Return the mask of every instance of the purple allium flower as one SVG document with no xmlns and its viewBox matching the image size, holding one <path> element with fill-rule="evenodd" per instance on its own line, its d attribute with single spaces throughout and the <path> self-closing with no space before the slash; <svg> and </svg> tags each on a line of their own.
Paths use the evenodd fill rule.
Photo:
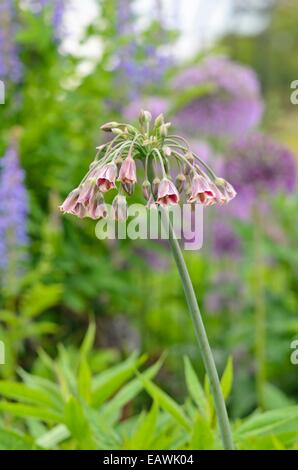
<svg viewBox="0 0 298 470">
<path fill-rule="evenodd" d="M 168 102 L 163 98 L 156 96 L 151 97 L 143 98 L 138 98 L 132 101 L 124 110 L 124 116 L 129 120 L 133 120 L 137 119 L 140 111 L 140 109 L 150 109 L 153 118 L 155 119 L 158 115 L 166 113 L 168 108 Z"/>
<path fill-rule="evenodd" d="M 268 205 L 272 196 L 279 192 L 289 193 L 295 189 L 296 179 L 296 170 L 295 157 L 289 149 L 274 140 L 269 136 L 260 133 L 256 133 L 247 136 L 239 140 L 231 146 L 226 160 L 222 167 L 222 173 L 229 176 L 230 181 L 235 187 L 238 192 L 238 196 L 229 207 L 225 208 L 227 220 L 234 218 L 245 221 L 250 221 L 252 216 L 252 210 L 253 206 L 257 206 L 259 211 L 264 212 L 268 209 Z M 232 254 L 237 255 L 241 250 L 240 241 L 235 233 L 228 225 L 221 223 L 219 227 L 216 223 L 214 229 L 214 250 L 216 255 Z"/>
<path fill-rule="evenodd" d="M 8 149 L 4 157 L 0 161 L 0 198 L 1 202 L 0 209 L 0 268 L 7 268 L 12 261 L 17 272 L 19 265 L 24 259 L 24 250 L 29 243 L 26 228 L 28 209 L 27 193 L 24 184 L 25 173 L 20 166 L 17 151 L 15 145 L 11 145 Z"/>
<path fill-rule="evenodd" d="M 22 76 L 22 65 L 18 56 L 18 49 L 15 40 L 17 25 L 16 23 L 15 12 L 13 4 L 10 0 L 0 0 L 0 80 L 7 80 L 15 83 L 19 82 Z"/>
<path fill-rule="evenodd" d="M 223 256 L 234 257 L 238 256 L 241 252 L 241 242 L 239 238 L 228 224 L 220 221 L 215 221 L 213 228 L 214 237 L 213 238 L 213 248 L 215 256 Z"/>
<path fill-rule="evenodd" d="M 295 189 L 296 179 L 296 169 L 295 158 L 291 151 L 286 147 L 273 139 L 269 136 L 259 133 L 254 133 L 239 140 L 231 146 L 227 159 L 223 167 L 223 174 L 228 175 L 231 182 L 235 187 L 238 192 L 239 196 L 231 207 L 234 214 L 241 218 L 249 216 L 250 212 L 250 208 L 253 203 L 261 201 L 264 195 L 266 200 L 270 196 L 278 192 L 291 192 Z"/>
<path fill-rule="evenodd" d="M 255 127 L 261 120 L 263 109 L 263 105 L 260 94 L 260 86 L 255 73 L 252 69 L 231 61 L 225 57 L 216 56 L 206 58 L 197 66 L 190 67 L 178 75 L 174 82 L 174 88 L 182 91 L 201 86 L 210 85 L 211 89 L 201 97 L 194 98 L 179 109 L 173 122 L 180 127 L 190 133 L 200 132 L 206 134 L 233 138 L 239 136 Z"/>
</svg>

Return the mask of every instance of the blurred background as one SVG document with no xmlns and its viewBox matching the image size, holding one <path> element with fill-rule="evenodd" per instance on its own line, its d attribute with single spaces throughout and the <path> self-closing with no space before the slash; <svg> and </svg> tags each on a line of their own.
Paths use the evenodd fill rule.
<svg viewBox="0 0 298 470">
<path fill-rule="evenodd" d="M 78 348 L 92 318 L 96 325 L 94 354 L 104 354 L 106 368 L 135 351 L 146 353 L 151 364 L 167 350 L 167 359 L 156 381 L 179 402 L 186 394 L 183 373 L 183 354 L 190 358 L 200 378 L 205 371 L 197 358 L 197 349 L 180 282 L 166 245 L 150 241 L 99 241 L 95 236 L 95 222 L 60 215 L 58 207 L 71 189 L 79 183 L 103 138 L 99 129 L 102 123 L 114 120 L 136 121 L 140 108 L 149 109 L 154 117 L 163 112 L 173 124 L 175 131 L 188 139 L 196 152 L 235 186 L 239 196 L 226 209 L 206 209 L 204 216 L 204 247 L 199 251 L 185 253 L 202 310 L 218 368 L 222 371 L 229 355 L 234 357 L 234 387 L 227 406 L 233 419 L 245 417 L 255 409 L 269 410 L 295 403 L 298 394 L 297 367 L 290 362 L 291 342 L 298 337 L 298 300 L 297 209 L 296 175 L 298 148 L 298 107 L 291 103 L 291 83 L 297 78 L 298 4 L 293 0 L 88 0 L 0 0 L 0 78 L 5 84 L 5 104 L 1 105 L 0 164 L 0 338 L 6 345 L 6 364 L 0 367 L 1 378 L 15 379 L 18 366 L 28 371 L 41 369 L 37 353 L 41 349 L 55 357 L 58 342 L 74 350 Z"/>
</svg>

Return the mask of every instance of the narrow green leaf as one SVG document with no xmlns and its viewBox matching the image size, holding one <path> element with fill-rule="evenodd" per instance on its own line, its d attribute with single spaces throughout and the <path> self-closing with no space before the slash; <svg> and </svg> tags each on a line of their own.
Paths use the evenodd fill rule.
<svg viewBox="0 0 298 470">
<path fill-rule="evenodd" d="M 120 414 L 124 405 L 128 403 L 136 397 L 143 389 L 143 384 L 141 380 L 137 377 L 124 386 L 107 404 L 105 404 L 102 410 L 102 415 L 108 419 L 113 423 L 116 421 Z M 148 379 L 152 379 L 157 374 L 161 367 L 164 360 L 163 356 L 159 361 L 142 373 L 142 376 Z"/>
<path fill-rule="evenodd" d="M 88 355 L 92 349 L 95 339 L 96 329 L 96 325 L 94 321 L 91 321 L 89 325 L 85 336 L 80 348 L 80 356 L 84 356 L 83 357 Z"/>
<path fill-rule="evenodd" d="M 221 386 L 222 390 L 225 400 L 229 397 L 232 387 L 233 381 L 233 364 L 231 355 L 228 359 L 227 364 L 221 379 Z"/>
<path fill-rule="evenodd" d="M 91 372 L 88 363 L 86 359 L 82 359 L 80 362 L 78 374 L 78 390 L 81 397 L 88 403 L 90 402 L 91 394 L 91 379 L 92 381 Z"/>
<path fill-rule="evenodd" d="M 45 391 L 35 389 L 28 386 L 24 384 L 10 381 L 0 381 L 0 396 L 26 402 L 37 404 L 47 405 L 50 408 L 55 407 L 55 403 L 52 399 L 50 395 Z"/>
<path fill-rule="evenodd" d="M 36 441 L 39 446 L 45 449 L 53 449 L 59 444 L 70 437 L 71 433 L 70 432 L 66 426 L 62 424 L 56 426 L 41 436 Z"/>
<path fill-rule="evenodd" d="M 188 357 L 184 357 L 184 362 L 186 382 L 189 393 L 192 398 L 198 407 L 200 414 L 207 419 L 209 406 L 202 386 L 196 374 Z"/>
<path fill-rule="evenodd" d="M 65 407 L 65 423 L 67 427 L 71 433 L 72 437 L 77 441 L 79 449 L 90 450 L 96 450 L 96 444 L 92 435 L 89 423 L 84 413 L 83 408 L 80 403 L 75 397 L 71 396 L 68 401 Z"/>
<path fill-rule="evenodd" d="M 133 434 L 125 447 L 126 449 L 141 450 L 149 450 L 151 449 L 150 445 L 154 437 L 157 422 L 158 412 L 158 406 L 156 402 L 153 402 L 151 409 L 140 421 L 137 426 Z"/>
<path fill-rule="evenodd" d="M 20 433 L 19 431 L 16 431 L 2 427 L 0 427 L 0 450 L 34 450 L 35 446 L 34 443 L 30 437 Z"/>
<path fill-rule="evenodd" d="M 168 395 L 152 382 L 140 374 L 138 374 L 146 390 L 151 397 L 180 424 L 188 431 L 192 430 L 191 429 L 191 425 L 183 410 L 181 406 L 180 406 Z"/>
<path fill-rule="evenodd" d="M 92 390 L 91 403 L 93 407 L 98 407 L 103 403 L 110 397 L 126 382 L 134 375 L 136 369 L 144 360 L 144 358 L 136 358 L 134 354 L 122 363 L 111 368 L 110 369 L 99 374 L 93 379 L 92 386 Z"/>
<path fill-rule="evenodd" d="M 194 424 L 191 438 L 189 442 L 189 450 L 212 450 L 214 447 L 214 430 L 210 426 L 206 420 L 199 414 L 197 414 Z"/>
<path fill-rule="evenodd" d="M 49 422 L 59 423 L 63 422 L 63 417 L 59 414 L 45 409 L 27 405 L 16 403 L 12 403 L 4 401 L 0 401 L 0 410 L 7 412 L 15 416 L 29 418 L 34 418 Z"/>
</svg>

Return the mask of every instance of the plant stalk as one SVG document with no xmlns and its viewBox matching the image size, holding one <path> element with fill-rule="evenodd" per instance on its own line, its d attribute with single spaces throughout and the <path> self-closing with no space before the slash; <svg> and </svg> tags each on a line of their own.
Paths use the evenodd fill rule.
<svg viewBox="0 0 298 470">
<path fill-rule="evenodd" d="M 234 450 L 234 447 L 231 430 L 227 412 L 216 367 L 200 311 L 190 276 L 178 241 L 176 237 L 171 223 L 168 216 L 169 240 L 173 255 L 175 261 L 178 269 L 183 286 L 188 306 L 191 316 L 205 369 L 210 382 L 211 390 L 214 400 L 215 408 L 223 443 L 225 450 Z"/>
</svg>

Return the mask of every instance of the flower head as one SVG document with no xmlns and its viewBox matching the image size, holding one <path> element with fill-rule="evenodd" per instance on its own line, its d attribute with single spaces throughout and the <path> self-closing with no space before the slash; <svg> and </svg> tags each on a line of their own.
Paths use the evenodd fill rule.
<svg viewBox="0 0 298 470">
<path fill-rule="evenodd" d="M 261 98 L 259 82 L 253 70 L 221 56 L 213 56 L 205 59 L 197 66 L 191 67 L 184 71 L 175 79 L 174 86 L 182 92 L 195 87 L 206 86 L 210 88 L 206 93 L 190 100 L 177 111 L 174 123 L 189 133 L 195 133 L 200 132 L 206 134 L 232 138 L 240 136 L 254 128 L 260 121 L 263 111 L 263 103 Z"/>
<path fill-rule="evenodd" d="M 211 168 L 197 155 L 191 151 L 186 141 L 181 137 L 169 134 L 170 123 L 166 122 L 163 115 L 156 116 L 152 126 L 152 114 L 147 111 L 141 111 L 139 118 L 140 127 L 136 128 L 130 124 L 113 122 L 102 125 L 101 129 L 110 133 L 113 137 L 111 141 L 99 147 L 95 160 L 91 164 L 89 170 L 78 187 L 70 193 L 61 207 L 62 211 L 82 217 L 90 217 L 94 219 L 105 217 L 108 213 L 104 201 L 104 194 L 111 189 L 115 189 L 119 191 L 114 200 L 112 206 L 112 214 L 116 220 L 125 220 L 127 216 L 127 201 L 123 191 L 130 195 L 134 186 L 137 182 L 136 160 L 139 160 L 143 168 L 144 176 L 140 185 L 148 208 L 166 207 L 177 204 L 182 200 L 192 203 L 198 203 L 206 206 L 226 203 L 235 197 L 236 193 L 232 186 L 225 180 L 216 176 Z M 177 167 L 178 173 L 175 179 L 170 169 L 175 163 Z"/>
</svg>

